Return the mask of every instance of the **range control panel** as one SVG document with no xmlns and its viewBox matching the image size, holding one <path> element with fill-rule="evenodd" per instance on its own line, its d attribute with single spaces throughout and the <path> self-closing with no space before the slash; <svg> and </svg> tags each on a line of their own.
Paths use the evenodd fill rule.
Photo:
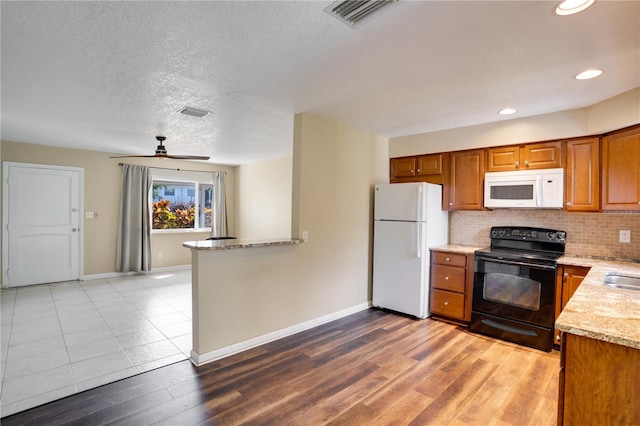
<svg viewBox="0 0 640 426">
<path fill-rule="evenodd" d="M 542 228 L 520 227 L 492 227 L 490 234 L 491 239 L 502 240 L 532 241 L 560 243 L 565 244 L 566 242 L 566 232 L 562 231 Z"/>
</svg>

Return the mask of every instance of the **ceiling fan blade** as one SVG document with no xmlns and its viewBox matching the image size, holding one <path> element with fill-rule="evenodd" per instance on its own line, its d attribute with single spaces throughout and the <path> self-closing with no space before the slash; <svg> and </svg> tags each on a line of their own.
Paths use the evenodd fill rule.
<svg viewBox="0 0 640 426">
<path fill-rule="evenodd" d="M 211 158 L 208 156 L 178 155 L 169 155 L 164 147 L 163 143 L 167 138 L 163 136 L 156 136 L 156 140 L 160 143 L 159 144 L 154 155 L 133 155 L 113 156 L 109 158 L 151 158 L 170 159 L 193 160 L 208 160 Z"/>
<path fill-rule="evenodd" d="M 156 155 L 123 155 L 121 156 L 112 156 L 108 158 L 153 158 L 158 156 Z"/>
<path fill-rule="evenodd" d="M 172 159 L 176 159 L 195 160 L 208 160 L 211 158 L 208 156 L 202 156 L 182 155 L 167 155 L 161 157 L 165 158 L 164 157 Z"/>
</svg>

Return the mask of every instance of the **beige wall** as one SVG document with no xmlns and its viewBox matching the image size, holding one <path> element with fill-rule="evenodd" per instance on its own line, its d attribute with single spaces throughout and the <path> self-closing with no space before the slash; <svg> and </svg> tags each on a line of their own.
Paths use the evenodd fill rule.
<svg viewBox="0 0 640 426">
<path fill-rule="evenodd" d="M 294 121 L 293 189 L 292 235 L 297 236 L 305 229 L 309 234 L 309 242 L 294 246 L 214 251 L 194 251 L 194 319 L 194 352 L 203 354 L 365 303 L 370 299 L 372 218 L 372 190 L 374 184 L 388 178 L 387 139 L 307 113 L 296 115 Z"/>
<path fill-rule="evenodd" d="M 59 148 L 47 146 L 3 141 L 0 149 L 3 161 L 54 165 L 84 168 L 84 211 L 92 211 L 98 214 L 95 219 L 84 219 L 84 275 L 108 274 L 115 272 L 115 257 L 119 207 L 121 187 L 121 167 L 117 164 L 124 161 L 131 164 L 141 164 L 151 166 L 213 171 L 218 170 L 227 170 L 227 185 L 230 189 L 227 194 L 229 207 L 230 227 L 234 227 L 235 183 L 235 167 L 173 160 L 160 162 L 154 159 L 109 159 L 112 154 L 86 150 Z M 152 234 L 152 268 L 157 268 L 190 264 L 190 251 L 182 247 L 182 241 L 205 239 L 206 233 L 179 233 L 177 234 Z M 158 255 L 162 252 L 162 260 Z"/>
<path fill-rule="evenodd" d="M 292 156 L 280 158 L 238 166 L 237 170 L 236 183 L 236 236 L 243 239 L 287 238 L 291 236 L 292 160 Z"/>
<path fill-rule="evenodd" d="M 407 136 L 389 139 L 389 157 L 397 157 L 427 153 L 444 152 L 467 149 L 523 143 L 599 134 L 640 123 L 640 87 L 586 108 L 499 122 Z"/>
</svg>

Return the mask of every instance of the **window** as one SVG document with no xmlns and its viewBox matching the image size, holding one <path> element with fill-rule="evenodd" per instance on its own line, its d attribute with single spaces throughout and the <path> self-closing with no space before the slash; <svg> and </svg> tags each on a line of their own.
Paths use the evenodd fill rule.
<svg viewBox="0 0 640 426">
<path fill-rule="evenodd" d="M 209 183 L 193 182 L 183 182 L 167 180 L 154 180 L 152 186 L 152 229 L 156 230 L 177 229 L 184 229 L 205 230 L 212 227 L 212 203 L 213 185 Z"/>
</svg>

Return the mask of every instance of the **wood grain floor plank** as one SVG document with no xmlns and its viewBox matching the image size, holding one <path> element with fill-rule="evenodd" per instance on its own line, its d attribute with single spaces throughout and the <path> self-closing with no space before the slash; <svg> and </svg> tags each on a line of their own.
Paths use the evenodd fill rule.
<svg viewBox="0 0 640 426">
<path fill-rule="evenodd" d="M 385 408 L 385 410 L 379 411 L 378 416 L 373 419 L 373 424 L 380 425 L 404 425 L 408 424 L 414 419 L 432 403 L 433 399 L 426 396 L 419 392 L 410 389 L 405 392 L 403 397 L 399 399 L 393 404 Z"/>
<path fill-rule="evenodd" d="M 551 425 L 555 423 L 559 359 L 557 352 L 550 354 L 471 333 L 462 327 L 435 320 L 418 320 L 376 309 L 370 309 L 196 368 L 186 361 L 162 368 L 76 395 L 2 419 L 2 425 L 109 424 L 141 426 L 154 425 L 182 426 L 195 425 L 338 425 L 477 424 L 502 426 Z"/>
<path fill-rule="evenodd" d="M 448 385 L 446 389 L 441 393 L 409 424 L 412 425 L 443 425 L 450 424 L 457 414 L 459 409 L 465 406 L 469 400 L 471 400 L 486 381 L 496 369 L 496 365 L 480 359 L 476 359 L 472 364 L 468 365 L 464 372 Z"/>
</svg>

